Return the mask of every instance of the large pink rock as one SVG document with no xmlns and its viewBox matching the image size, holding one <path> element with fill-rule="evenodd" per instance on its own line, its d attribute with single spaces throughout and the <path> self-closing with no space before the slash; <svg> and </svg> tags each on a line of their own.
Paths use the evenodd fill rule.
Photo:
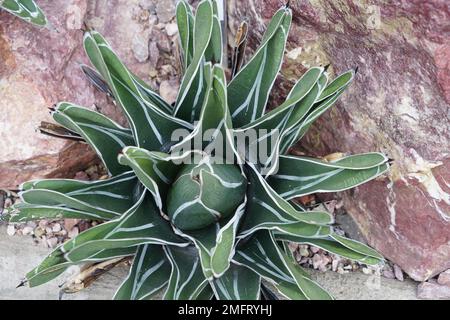
<svg viewBox="0 0 450 320">
<path fill-rule="evenodd" d="M 378 150 L 387 153 L 394 161 L 390 175 L 343 194 L 347 210 L 357 222 L 368 242 L 397 264 L 414 279 L 422 281 L 450 267 L 450 49 L 450 3 L 445 0 L 406 1 L 398 0 L 388 2 L 375 0 L 366 5 L 359 1 L 344 0 L 334 1 L 302 1 L 291 1 L 294 19 L 287 49 L 287 56 L 279 83 L 286 82 L 291 85 L 309 66 L 332 63 L 330 70 L 337 73 L 359 66 L 359 72 L 355 82 L 334 109 L 322 117 L 301 144 L 308 152 L 320 155 L 339 151 L 353 153 Z M 258 1 L 229 1 L 230 29 L 235 30 L 240 19 L 248 19 L 251 31 L 250 48 L 254 49 L 260 40 L 268 19 L 285 2 L 280 0 Z M 289 84 L 272 94 L 275 106 L 285 94 Z"/>
<path fill-rule="evenodd" d="M 167 25 L 173 22 L 174 14 L 174 0 L 164 1 L 164 6 L 157 0 L 117 0 L 113 1 L 97 0 L 70 0 L 66 1 L 37 1 L 48 16 L 51 26 L 46 29 L 35 27 L 0 10 L 0 99 L 2 112 L 0 114 L 0 139 L 2 149 L 0 153 L 0 188 L 5 187 L 14 188 L 20 183 L 31 178 L 59 176 L 69 176 L 96 160 L 94 153 L 84 145 L 71 143 L 41 135 L 35 131 L 41 121 L 51 121 L 47 108 L 60 101 L 68 101 L 89 107 L 95 105 L 101 111 L 125 125 L 122 113 L 90 85 L 79 68 L 79 63 L 87 63 L 82 44 L 84 24 L 101 31 L 133 71 L 158 88 L 161 82 L 168 81 L 172 84 L 178 72 L 176 61 L 174 35 L 167 36 Z M 170 91 L 163 93 L 169 96 L 174 95 Z M 176 85 L 172 85 L 171 89 L 176 91 Z"/>
<path fill-rule="evenodd" d="M 51 29 L 37 28 L 2 11 L 0 15 L 0 50 L 2 59 L 0 61 L 0 98 L 2 110 L 0 114 L 0 139 L 2 143 L 2 151 L 0 155 L 0 187 L 13 187 L 29 178 L 35 178 L 45 176 L 53 176 L 63 172 L 68 175 L 83 166 L 95 160 L 94 154 L 84 146 L 72 143 L 67 145 L 65 141 L 40 135 L 36 130 L 41 121 L 52 121 L 47 108 L 61 100 L 68 100 L 84 105 L 91 105 L 95 100 L 93 92 L 79 70 L 78 63 L 83 61 L 80 46 L 82 39 L 81 27 L 86 13 L 87 4 L 85 0 L 62 1 L 40 4 L 47 13 L 52 24 Z M 65 156 L 70 155 L 71 159 Z"/>
</svg>

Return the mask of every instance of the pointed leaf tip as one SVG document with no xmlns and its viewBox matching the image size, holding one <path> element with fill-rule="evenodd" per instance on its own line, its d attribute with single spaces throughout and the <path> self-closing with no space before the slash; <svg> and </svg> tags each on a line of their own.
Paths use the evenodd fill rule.
<svg viewBox="0 0 450 320">
<path fill-rule="evenodd" d="M 25 286 L 25 284 L 29 281 L 26 279 L 22 279 L 18 285 L 17 284 L 16 289 L 21 287 Z"/>
</svg>

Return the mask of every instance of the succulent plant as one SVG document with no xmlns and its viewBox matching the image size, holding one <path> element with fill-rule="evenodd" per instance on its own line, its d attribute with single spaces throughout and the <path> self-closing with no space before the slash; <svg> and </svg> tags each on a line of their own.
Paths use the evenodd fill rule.
<svg viewBox="0 0 450 320">
<path fill-rule="evenodd" d="M 33 24 L 40 26 L 44 26 L 47 24 L 47 20 L 43 12 L 36 3 L 32 0 L 0 0 L 0 9 L 3 9 L 24 20 Z"/>
<path fill-rule="evenodd" d="M 289 148 L 302 138 L 315 119 L 328 110 L 353 80 L 356 71 L 350 70 L 330 81 L 325 67 L 310 68 L 295 84 L 284 102 L 266 113 L 268 97 L 280 69 L 292 15 L 287 5 L 276 12 L 269 24 L 260 46 L 246 64 L 242 64 L 247 28 L 244 23 L 238 34 L 231 74 L 228 78 L 222 64 L 222 32 L 215 1 L 203 0 L 198 5 L 195 16 L 187 3 L 181 0 L 176 8 L 184 73 L 176 102 L 173 106 L 167 103 L 145 83 L 127 69 L 104 38 L 97 31 L 87 31 L 84 37 L 85 50 L 94 68 L 83 66 L 84 71 L 95 85 L 113 98 L 128 120 L 129 128 L 123 127 L 98 112 L 66 102 L 60 103 L 51 111 L 54 119 L 60 126 L 42 129 L 53 135 L 84 141 L 95 149 L 110 174 L 108 179 L 90 182 L 65 179 L 49 179 L 26 182 L 21 187 L 21 202 L 13 206 L 9 221 L 18 222 L 47 218 L 73 218 L 103 221 L 56 248 L 44 261 L 26 276 L 26 281 L 31 288 L 54 279 L 72 265 L 97 263 L 120 257 L 135 257 L 130 272 L 115 295 L 115 299 L 147 299 L 162 291 L 164 299 L 247 299 L 274 298 L 273 287 L 288 299 L 328 299 L 333 298 L 297 264 L 287 246 L 288 242 L 311 244 L 330 252 L 370 265 L 379 263 L 383 258 L 374 250 L 363 244 L 336 234 L 333 229 L 333 218 L 328 212 L 308 211 L 295 201 L 296 197 L 319 192 L 333 192 L 349 189 L 381 175 L 388 169 L 387 157 L 377 152 L 342 157 L 332 161 L 289 155 Z M 269 151 L 266 157 L 255 156 L 254 150 L 262 150 L 263 145 Z"/>
</svg>

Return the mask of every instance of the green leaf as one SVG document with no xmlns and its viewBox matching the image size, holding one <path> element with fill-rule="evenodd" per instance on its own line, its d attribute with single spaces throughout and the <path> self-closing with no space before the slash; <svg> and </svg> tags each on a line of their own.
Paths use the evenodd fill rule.
<svg viewBox="0 0 450 320">
<path fill-rule="evenodd" d="M 245 267 L 234 264 L 231 264 L 230 268 L 222 276 L 211 281 L 210 282 L 216 297 L 219 300 L 258 300 L 260 296 L 260 285 L 261 279 L 259 275 L 253 271 Z"/>
<path fill-rule="evenodd" d="M 194 21 L 194 17 L 191 10 L 190 5 L 185 1 L 183 0 L 178 2 L 176 10 L 176 17 L 180 40 L 181 50 L 182 48 L 183 61 L 184 65 L 183 66 L 185 71 L 189 66 L 193 57 Z"/>
<path fill-rule="evenodd" d="M 98 220 L 109 220 L 109 216 L 104 214 L 100 215 L 95 213 L 77 210 L 69 208 L 56 206 L 52 206 L 38 205 L 23 203 L 18 204 L 14 205 L 13 210 L 17 210 L 18 213 L 10 215 L 8 219 L 9 223 L 20 223 L 28 221 L 38 220 L 45 219 L 75 219 Z M 117 216 L 113 216 L 110 218 L 114 218 Z"/>
<path fill-rule="evenodd" d="M 27 278 L 31 286 L 42 284 L 54 278 L 63 272 L 69 266 L 83 262 L 95 262 L 132 254 L 136 251 L 135 246 L 147 243 L 166 244 L 181 246 L 188 245 L 173 233 L 167 222 L 162 219 L 156 211 L 155 206 L 144 193 L 136 205 L 123 215 L 120 219 L 104 223 L 89 229 L 79 234 L 78 236 L 55 249 L 37 268 L 27 274 Z"/>
<path fill-rule="evenodd" d="M 261 276 L 275 284 L 278 290 L 290 299 L 328 299 L 332 297 L 310 279 L 307 273 L 302 270 L 293 260 L 293 258 L 284 253 L 277 244 L 270 231 L 264 230 L 256 233 L 248 240 L 240 246 L 233 260 L 251 269 L 256 272 Z"/>
<path fill-rule="evenodd" d="M 232 135 L 230 129 L 232 125 L 230 113 L 227 107 L 226 80 L 224 71 L 220 65 L 215 65 L 212 69 L 205 72 L 208 84 L 206 90 L 207 94 L 202 107 L 199 120 L 191 134 L 186 137 L 179 143 L 171 147 L 172 152 L 181 152 L 178 150 L 191 150 L 201 148 L 204 152 L 217 158 L 221 156 L 225 157 L 227 155 L 226 151 L 232 150 L 234 154 L 238 154 L 235 149 Z M 201 146 L 196 146 L 196 141 L 203 141 Z M 211 64 L 206 64 L 205 68 L 211 68 Z"/>
<path fill-rule="evenodd" d="M 355 71 L 354 70 L 350 70 L 335 78 L 321 93 L 320 98 L 316 101 L 318 102 L 322 101 L 332 96 L 336 93 L 344 88 L 345 88 L 352 82 L 355 75 Z"/>
<path fill-rule="evenodd" d="M 163 209 L 163 202 L 166 198 L 168 190 L 173 182 L 177 173 L 178 166 L 170 161 L 169 155 L 158 152 L 153 152 L 143 149 L 135 147 L 126 147 L 119 156 L 119 163 L 129 166 L 135 173 L 141 182 L 150 192 L 153 196 L 158 207 L 158 208 Z"/>
<path fill-rule="evenodd" d="M 50 281 L 57 277 L 61 274 L 69 267 L 76 264 L 70 262 L 65 259 L 61 249 L 61 245 L 50 254 L 35 268 L 26 275 L 26 279 L 29 286 L 32 287 L 38 286 Z M 103 250 L 86 261 L 83 262 L 99 262 L 121 257 L 129 256 L 135 253 L 136 249 L 132 247 L 128 248 L 123 248 L 108 250 Z"/>
<path fill-rule="evenodd" d="M 136 193 L 138 186 L 136 177 L 131 172 L 127 172 L 110 179 L 90 182 L 68 179 L 54 179 L 36 180 L 24 183 L 21 187 L 20 197 L 24 203 L 32 205 L 45 206 L 61 206 L 65 208 L 86 212 L 98 216 L 98 219 L 107 220 L 116 218 L 133 206 L 136 200 Z"/>
<path fill-rule="evenodd" d="M 278 251 L 277 245 L 274 241 L 270 232 L 266 230 L 259 230 L 248 239 L 243 240 L 241 244 L 239 244 L 235 255 L 233 258 L 233 263 L 245 266 L 271 282 L 276 284 L 284 282 L 296 283 L 286 266 Z"/>
<path fill-rule="evenodd" d="M 155 106 L 160 110 L 164 112 L 169 115 L 172 114 L 173 110 L 172 111 L 172 106 L 170 105 L 158 94 L 148 85 L 142 80 L 135 75 L 130 72 L 133 78 L 133 80 L 139 91 L 144 100 Z"/>
<path fill-rule="evenodd" d="M 208 282 L 203 273 L 200 261 L 200 257 L 195 247 L 179 248 L 167 246 L 164 249 L 172 267 L 169 283 L 164 298 L 166 300 L 195 300 L 203 291 L 206 286 L 208 286 Z"/>
<path fill-rule="evenodd" d="M 204 55 L 211 38 L 213 26 L 213 10 L 211 2 L 207 0 L 202 0 L 197 8 L 194 26 L 194 40 L 193 57 L 191 62 L 187 68 L 180 86 L 174 111 L 175 116 L 186 121 L 193 122 L 195 113 L 200 109 L 203 102 L 203 98 L 205 91 L 205 87 L 203 75 L 203 65 Z"/>
<path fill-rule="evenodd" d="M 297 285 L 300 289 L 303 295 L 309 300 L 333 300 L 333 297 L 325 290 L 315 282 L 309 278 L 309 277 L 294 260 L 285 253 L 279 250 L 280 254 L 284 260 L 286 266 L 289 270 L 291 274 L 294 278 Z M 284 291 L 286 294 L 286 287 L 284 287 Z"/>
<path fill-rule="evenodd" d="M 0 7 L 9 12 L 26 21 L 39 26 L 46 26 L 48 22 L 43 12 L 37 5 L 34 0 L 4 0 L 0 2 Z"/>
<path fill-rule="evenodd" d="M 291 235 L 275 233 L 277 240 L 289 241 L 292 242 L 312 245 L 345 258 L 370 265 L 375 265 L 379 263 L 383 260 L 382 256 L 372 249 L 356 241 L 344 238 L 336 238 L 340 237 L 334 234 L 325 239 L 308 238 Z"/>
<path fill-rule="evenodd" d="M 150 150 L 163 150 L 168 148 L 172 142 L 172 133 L 178 129 L 191 130 L 193 126 L 184 121 L 167 114 L 165 110 L 162 110 L 143 93 L 144 84 L 129 72 L 116 55 L 102 36 L 98 32 L 91 31 L 84 36 L 84 44 L 85 50 L 92 63 L 108 84 L 112 91 L 116 100 L 123 110 L 129 122 L 137 146 Z"/>
<path fill-rule="evenodd" d="M 301 196 L 318 192 L 335 192 L 350 189 L 375 178 L 379 176 L 388 170 L 387 158 L 383 154 L 377 153 L 365 153 L 367 154 L 354 155 L 337 160 L 339 161 L 329 162 L 305 157 L 287 156 L 281 156 L 278 172 L 269 178 L 269 183 L 284 199 L 290 199 Z"/>
<path fill-rule="evenodd" d="M 52 113 L 54 120 L 68 129 L 77 133 L 83 137 L 96 152 L 104 163 L 110 174 L 115 175 L 122 173 L 128 170 L 126 167 L 120 165 L 117 160 L 117 156 L 122 149 L 126 146 L 135 144 L 131 131 L 121 126 L 112 120 L 97 112 L 68 103 L 59 103 L 55 111 Z"/>
<path fill-rule="evenodd" d="M 350 70 L 337 78 L 321 92 L 321 87 L 318 87 L 318 92 L 320 96 L 316 98 L 313 106 L 309 109 L 307 114 L 303 115 L 301 119 L 299 118 L 295 124 L 291 126 L 283 140 L 281 150 L 284 154 L 287 150 L 291 146 L 301 139 L 316 119 L 325 112 L 330 109 L 354 79 L 354 71 Z"/>
<path fill-rule="evenodd" d="M 261 45 L 252 58 L 236 75 L 231 81 L 228 87 L 228 97 L 230 112 L 233 119 L 233 123 L 236 128 L 244 126 L 259 118 L 264 114 L 269 94 L 280 69 L 288 33 L 292 18 L 292 14 L 290 9 L 284 7 L 276 13 L 269 24 Z"/>
<path fill-rule="evenodd" d="M 214 65 L 215 64 L 222 64 L 222 50 L 223 38 L 221 24 L 219 19 L 218 12 L 217 2 L 214 0 L 212 0 L 213 12 L 213 26 L 211 35 L 211 39 L 205 52 L 205 60 L 210 62 Z"/>
<path fill-rule="evenodd" d="M 159 211 L 151 198 L 144 192 L 136 204 L 119 219 L 105 223 L 101 226 L 107 225 L 111 229 L 105 234 L 97 235 L 96 227 L 90 229 L 85 232 L 87 237 L 91 231 L 95 236 L 90 240 L 81 244 L 77 243 L 76 238 L 74 242 L 63 246 L 66 259 L 71 262 L 78 262 L 89 258 L 98 252 L 103 249 L 112 249 L 128 247 L 144 244 L 167 244 L 177 246 L 185 246 L 188 244 L 182 239 L 174 234 L 169 223 L 161 217 Z"/>
<path fill-rule="evenodd" d="M 230 218 L 226 218 L 203 229 L 187 231 L 183 231 L 175 229 L 176 233 L 189 239 L 194 243 L 199 253 L 201 260 L 201 265 L 205 276 L 209 281 L 214 277 L 219 277 L 229 268 L 232 257 L 233 257 L 236 244 L 237 229 L 242 216 L 243 216 L 246 202 L 244 201 L 236 210 L 236 211 Z"/>
<path fill-rule="evenodd" d="M 114 299 L 119 300 L 142 300 L 150 298 L 152 296 L 167 284 L 170 274 L 170 264 L 166 257 L 162 246 L 158 245 L 153 245 L 145 244 L 138 247 L 133 264 L 127 277 L 114 295 Z"/>
<path fill-rule="evenodd" d="M 310 224 L 302 222 L 298 222 L 290 224 L 286 224 L 274 227 L 273 230 L 276 232 L 309 238 L 323 238 L 328 236 L 332 234 L 332 229 L 330 226 L 318 225 Z"/>
<path fill-rule="evenodd" d="M 342 245 L 352 250 L 361 254 L 369 256 L 380 260 L 384 260 L 383 256 L 375 250 L 362 243 L 336 234 L 332 234 L 331 237 Z"/>
<path fill-rule="evenodd" d="M 256 132 L 256 136 L 249 138 L 243 146 L 238 147 L 238 149 L 245 148 L 244 150 L 239 150 L 242 154 L 249 150 L 258 150 L 262 147 L 271 151 L 267 159 L 252 159 L 248 158 L 247 160 L 253 163 L 258 163 L 261 167 L 278 166 L 278 158 L 281 140 L 285 134 L 285 130 L 289 130 L 293 125 L 298 117 L 302 117 L 309 109 L 313 104 L 318 94 L 318 86 L 316 84 L 323 73 L 323 68 L 318 67 L 309 69 L 298 81 L 294 86 L 283 104 L 269 112 L 257 120 L 239 129 L 234 130 L 235 136 L 240 137 L 249 136 Z M 248 155 L 259 154 L 259 152 L 250 152 Z"/>
<path fill-rule="evenodd" d="M 301 290 L 299 290 L 297 285 L 289 282 L 281 282 L 277 284 L 276 283 L 275 287 L 281 295 L 291 300 L 308 300 Z"/>
<path fill-rule="evenodd" d="M 254 232 L 261 229 L 273 229 L 278 226 L 300 222 L 319 225 L 325 225 L 333 222 L 333 218 L 326 212 L 304 212 L 296 210 L 292 205 L 277 194 L 268 184 L 252 165 L 248 165 L 252 169 L 248 171 L 247 177 L 250 183 L 247 190 L 248 198 L 248 203 L 242 225 L 240 228 L 239 238 L 245 237 Z"/>
<path fill-rule="evenodd" d="M 236 237 L 238 229 L 239 224 L 245 212 L 246 200 L 237 209 L 234 215 L 219 231 L 216 238 L 216 243 L 212 250 L 211 259 L 211 269 L 215 277 L 219 277 L 225 273 L 230 266 L 231 259 L 234 256 L 236 243 Z"/>
</svg>

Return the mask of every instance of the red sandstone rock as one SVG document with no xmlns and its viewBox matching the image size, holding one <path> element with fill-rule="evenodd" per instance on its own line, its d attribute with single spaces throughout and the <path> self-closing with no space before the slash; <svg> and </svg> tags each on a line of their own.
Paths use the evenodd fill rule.
<svg viewBox="0 0 450 320">
<path fill-rule="evenodd" d="M 425 283 L 421 283 L 418 287 L 417 295 L 419 299 L 440 300 L 449 300 L 450 298 L 450 287 L 440 285 L 434 282 L 423 282 Z"/>
<path fill-rule="evenodd" d="M 159 6 L 162 11 L 158 18 L 157 0 L 108 1 L 102 0 L 70 0 L 66 1 L 37 1 L 46 13 L 52 25 L 49 29 L 36 28 L 0 10 L 0 99 L 2 112 L 0 114 L 0 139 L 1 143 L 0 162 L 0 187 L 14 188 L 19 184 L 30 178 L 61 176 L 70 176 L 87 166 L 95 157 L 87 146 L 73 144 L 67 145 L 65 141 L 44 136 L 35 131 L 41 121 L 51 121 L 47 108 L 60 101 L 68 101 L 89 107 L 95 103 L 98 110 L 125 125 L 122 113 L 110 103 L 87 82 L 79 67 L 79 63 L 87 63 L 82 44 L 84 23 L 102 32 L 132 70 L 157 88 L 162 80 L 174 81 L 178 72 L 175 68 L 174 41 L 167 36 L 164 23 L 172 19 L 166 7 Z M 166 70 L 161 77 L 156 71 L 162 69 Z"/>
<path fill-rule="evenodd" d="M 443 285 L 450 287 L 450 269 L 443 272 L 439 275 L 437 280 L 438 284 Z"/>
<path fill-rule="evenodd" d="M 345 207 L 357 222 L 368 242 L 400 267 L 414 279 L 423 281 L 450 267 L 450 25 L 450 2 L 443 0 L 409 1 L 372 1 L 370 6 L 351 0 L 327 1 L 323 0 L 315 1 L 290 1 L 293 12 L 293 23 L 287 47 L 287 55 L 278 84 L 288 83 L 272 94 L 272 103 L 275 107 L 295 80 L 310 66 L 331 63 L 331 71 L 339 73 L 359 65 L 359 72 L 354 83 L 335 108 L 320 119 L 300 145 L 309 153 L 322 156 L 334 152 L 346 152 L 353 153 L 379 150 L 388 154 L 395 161 L 389 176 L 343 194 Z M 248 19 L 252 33 L 249 46 L 251 52 L 259 42 L 268 20 L 285 1 L 279 0 L 259 1 L 229 1 L 230 28 L 233 32 L 241 19 Z"/>
</svg>

